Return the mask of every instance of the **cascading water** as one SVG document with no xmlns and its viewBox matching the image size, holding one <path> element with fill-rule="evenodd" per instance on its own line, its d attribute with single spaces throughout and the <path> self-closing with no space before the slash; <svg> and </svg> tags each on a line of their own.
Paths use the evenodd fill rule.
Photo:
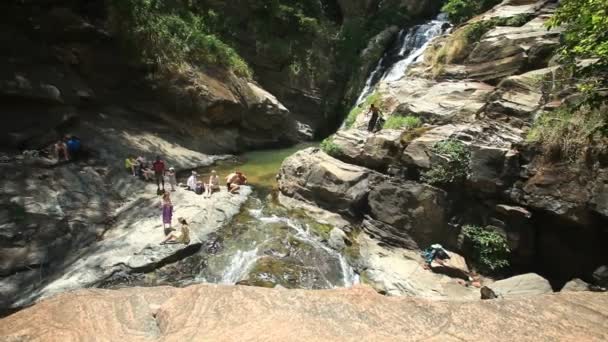
<svg viewBox="0 0 608 342">
<path fill-rule="evenodd" d="M 368 78 L 362 91 L 355 104 L 360 105 L 368 95 L 372 93 L 375 86 L 382 80 L 391 81 L 397 80 L 404 76 L 409 66 L 416 61 L 424 52 L 433 38 L 445 33 L 449 30 L 450 25 L 445 14 L 440 14 L 437 18 L 420 25 L 415 26 L 400 31 L 396 44 L 386 52 Z"/>
</svg>

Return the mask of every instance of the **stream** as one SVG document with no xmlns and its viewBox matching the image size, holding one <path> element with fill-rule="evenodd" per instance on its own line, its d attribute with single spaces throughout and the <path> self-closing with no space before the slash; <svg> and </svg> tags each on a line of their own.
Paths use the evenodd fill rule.
<svg viewBox="0 0 608 342">
<path fill-rule="evenodd" d="M 248 177 L 253 193 L 234 220 L 214 233 L 210 234 L 200 250 L 193 255 L 145 274 L 131 274 L 127 277 L 102 286 L 112 288 L 128 286 L 158 286 L 162 285 L 183 286 L 199 283 L 236 284 L 270 287 L 281 286 L 286 288 L 323 289 L 352 286 L 358 282 L 358 278 L 345 256 L 329 247 L 326 242 L 333 227 L 316 222 L 300 211 L 286 209 L 276 201 L 276 175 L 284 159 L 299 150 L 314 145 L 302 144 L 291 148 L 275 150 L 254 151 L 207 168 L 197 169 L 202 179 L 206 179 L 213 168 L 222 177 L 236 169 L 240 170 Z M 185 183 L 186 174 L 178 180 Z"/>
</svg>

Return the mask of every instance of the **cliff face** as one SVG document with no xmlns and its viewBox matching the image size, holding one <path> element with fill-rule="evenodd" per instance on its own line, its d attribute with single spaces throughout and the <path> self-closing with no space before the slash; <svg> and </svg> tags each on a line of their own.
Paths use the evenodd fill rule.
<svg viewBox="0 0 608 342">
<path fill-rule="evenodd" d="M 590 279 L 592 271 L 608 261 L 606 251 L 608 216 L 605 209 L 607 164 L 603 152 L 589 151 L 585 162 L 554 162 L 535 145 L 527 142 L 526 137 L 536 118 L 568 101 L 569 91 L 554 92 L 555 80 L 563 77 L 561 68 L 550 60 L 559 44 L 560 28 L 548 30 L 545 23 L 558 4 L 548 1 L 505 1 L 500 5 L 431 42 L 423 57 L 399 77 L 388 77 L 375 86 L 377 101 L 388 120 L 408 118 L 417 122 L 419 127 L 402 126 L 373 133 L 366 132 L 369 116 L 366 108 L 352 120 L 352 126 L 343 128 L 328 140 L 324 149 L 340 161 L 328 162 L 321 166 L 303 166 L 292 173 L 294 166 L 305 164 L 316 152 L 297 154 L 283 164 L 281 185 L 282 193 L 356 219 L 367 233 L 387 243 L 406 248 L 424 248 L 435 241 L 467 254 L 466 238 L 461 230 L 463 226 L 473 224 L 498 233 L 506 238 L 510 251 L 511 270 L 515 272 L 535 270 L 549 276 L 559 284 L 577 276 Z M 299 182 L 299 176 L 310 172 L 323 184 Z M 348 166 L 356 175 L 348 175 L 342 161 L 353 165 Z M 420 190 L 421 183 L 433 184 L 424 191 Z"/>
<path fill-rule="evenodd" d="M 241 78 L 225 70 L 213 67 L 203 69 L 184 67 L 160 78 L 157 72 L 140 63 L 118 39 L 105 30 L 104 7 L 89 9 L 83 1 L 40 3 L 10 1 L 2 3 L 2 45 L 9 47 L 3 51 L 0 72 L 0 92 L 3 110 L 12 114 L 5 116 L 2 131 L 3 147 L 15 149 L 40 149 L 66 131 L 77 132 L 79 123 L 92 122 L 100 113 L 109 119 L 128 119 L 125 125 L 174 135 L 174 139 L 189 140 L 192 147 L 208 152 L 232 152 L 271 145 L 289 144 L 297 140 L 296 125 L 291 113 L 271 94 L 252 81 Z"/>
<path fill-rule="evenodd" d="M 555 341 L 599 341 L 607 339 L 608 323 L 605 318 L 608 305 L 608 296 L 604 294 L 582 293 L 559 294 L 516 300 L 461 302 L 428 301 L 420 299 L 384 297 L 365 287 L 342 290 L 312 291 L 267 289 L 237 286 L 232 287 L 199 285 L 185 288 L 137 288 L 118 290 L 85 290 L 60 295 L 0 320 L 0 336 L 3 340 L 64 341 L 98 340 L 103 341 L 178 341 L 201 340 L 227 341 L 242 340 L 285 341 L 357 341 L 364 340 L 397 341 L 422 340 L 503 340 L 507 338 L 522 341 L 550 340 Z"/>
</svg>

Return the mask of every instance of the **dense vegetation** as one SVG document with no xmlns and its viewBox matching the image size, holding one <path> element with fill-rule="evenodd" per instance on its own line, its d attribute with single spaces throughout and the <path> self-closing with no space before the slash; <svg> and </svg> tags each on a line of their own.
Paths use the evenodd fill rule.
<svg viewBox="0 0 608 342">
<path fill-rule="evenodd" d="M 608 91 L 608 2 L 604 0 L 564 0 L 556 13 L 549 22 L 550 27 L 560 26 L 564 27 L 563 44 L 559 51 L 564 71 L 559 79 L 553 81 L 552 89 L 574 88 L 578 95 L 570 101 L 568 106 L 556 111 L 544 113 L 535 123 L 528 136 L 528 140 L 539 143 L 553 159 L 566 158 L 573 161 L 584 156 L 583 152 L 594 148 L 605 149 L 608 145 L 608 113 L 606 109 L 606 95 Z M 588 62 L 582 63 L 583 58 Z"/>
<path fill-rule="evenodd" d="M 391 115 L 386 121 L 383 127 L 385 129 L 404 129 L 408 130 L 420 127 L 422 125 L 422 121 L 418 117 L 410 116 Z"/>
<path fill-rule="evenodd" d="M 247 64 L 233 49 L 214 34 L 209 23 L 213 22 L 215 15 L 212 11 L 203 15 L 196 12 L 186 1 L 156 0 L 110 0 L 109 4 L 110 22 L 111 27 L 123 37 L 138 52 L 145 62 L 154 63 L 160 66 L 172 66 L 184 63 L 191 63 L 197 65 L 220 65 L 228 68 L 243 76 L 251 77 L 251 72 Z"/>
<path fill-rule="evenodd" d="M 448 139 L 436 143 L 432 149 L 434 153 L 447 160 L 443 163 L 434 163 L 430 170 L 426 171 L 422 176 L 422 181 L 429 184 L 434 185 L 443 186 L 462 181 L 466 179 L 469 173 L 470 152 L 462 142 L 454 139 Z"/>
<path fill-rule="evenodd" d="M 509 266 L 509 255 L 510 251 L 505 237 L 496 231 L 482 228 L 482 227 L 470 225 L 463 226 L 463 234 L 470 244 L 473 252 L 473 258 L 476 264 L 482 271 L 489 272 L 493 272 Z"/>
<path fill-rule="evenodd" d="M 321 142 L 320 147 L 323 151 L 331 156 L 336 157 L 340 155 L 341 153 L 341 149 L 339 145 L 334 142 L 332 137 L 328 137 Z"/>
<path fill-rule="evenodd" d="M 476 15 L 480 14 L 485 11 L 489 9 L 495 5 L 501 2 L 501 0 L 448 0 L 442 8 L 442 12 L 448 13 L 449 18 L 453 23 L 458 24 L 466 21 Z"/>
</svg>

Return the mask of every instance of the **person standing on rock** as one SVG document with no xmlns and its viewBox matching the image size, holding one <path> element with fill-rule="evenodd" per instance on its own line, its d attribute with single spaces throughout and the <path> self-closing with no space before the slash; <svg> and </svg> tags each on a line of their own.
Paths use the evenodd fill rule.
<svg viewBox="0 0 608 342">
<path fill-rule="evenodd" d="M 377 123 L 379 118 L 382 116 L 380 110 L 376 105 L 372 103 L 369 110 L 372 114 L 372 115 L 368 124 L 368 132 L 374 132 Z"/>
<path fill-rule="evenodd" d="M 163 227 L 165 231 L 166 232 L 171 230 L 172 219 L 173 209 L 172 203 L 170 198 L 170 194 L 169 192 L 165 192 L 162 199 L 162 215 Z"/>
<path fill-rule="evenodd" d="M 152 166 L 153 166 L 154 173 L 157 186 L 157 194 L 161 192 L 160 185 L 162 182 L 162 192 L 164 192 L 164 184 L 165 166 L 164 162 L 161 160 L 160 156 L 157 156 L 155 161 Z"/>
<path fill-rule="evenodd" d="M 176 184 L 177 186 L 176 174 L 175 169 L 172 167 L 170 167 L 168 172 L 166 174 L 169 183 L 171 187 L 171 191 L 173 192 L 176 191 L 175 188 Z"/>
</svg>

